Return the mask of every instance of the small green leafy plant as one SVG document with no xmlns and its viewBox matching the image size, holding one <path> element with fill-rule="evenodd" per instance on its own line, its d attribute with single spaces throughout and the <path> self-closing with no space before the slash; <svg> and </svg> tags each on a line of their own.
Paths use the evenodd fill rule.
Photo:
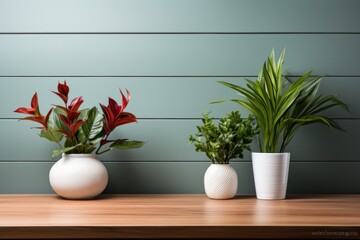
<svg viewBox="0 0 360 240">
<path fill-rule="evenodd" d="M 273 50 L 261 70 L 256 81 L 246 79 L 246 87 L 240 86 L 226 82 L 218 82 L 236 91 L 243 99 L 230 99 L 232 101 L 240 104 L 251 112 L 255 116 L 258 126 L 260 127 L 262 139 L 259 138 L 260 151 L 269 153 L 280 152 L 284 152 L 296 132 L 300 127 L 314 123 L 320 123 L 335 129 L 343 130 L 334 120 L 320 114 L 326 110 L 338 106 L 348 110 L 348 106 L 333 95 L 322 96 L 317 94 L 322 78 L 319 76 L 311 76 L 312 71 L 307 72 L 296 80 L 292 81 L 284 75 L 282 67 L 284 60 L 284 55 L 285 51 L 283 51 L 278 61 L 275 60 L 275 55 Z M 224 102 L 223 100 L 214 103 Z"/>
<path fill-rule="evenodd" d="M 203 114 L 202 123 L 203 121 L 203 126 L 197 126 L 198 132 L 194 136 L 190 135 L 189 141 L 195 145 L 195 150 L 198 152 L 204 152 L 213 164 L 228 164 L 231 158 L 243 158 L 243 150 L 250 150 L 250 143 L 252 142 L 253 136 L 258 133 L 257 128 L 253 122 L 252 116 L 250 116 L 245 120 L 242 119 L 240 114 L 237 110 L 229 113 L 226 117 L 220 119 L 217 127 L 213 119 L 209 117 L 209 113 Z"/>
<path fill-rule="evenodd" d="M 69 102 L 68 94 L 70 90 L 65 80 L 64 83 L 58 83 L 58 91 L 53 91 L 53 93 L 60 97 L 64 105 L 56 105 L 48 111 L 46 115 L 41 114 L 39 106 L 37 93 L 34 94 L 31 101 L 31 105 L 29 108 L 21 107 L 15 110 L 15 112 L 30 115 L 19 120 L 27 120 L 34 121 L 41 124 L 41 127 L 35 127 L 41 130 L 39 136 L 57 144 L 59 148 L 53 151 L 52 156 L 53 158 L 62 153 L 73 154 L 89 154 L 96 150 L 96 154 L 101 154 L 114 149 L 127 149 L 138 148 L 144 145 L 144 142 L 125 139 L 110 140 L 109 137 L 113 130 L 119 126 L 137 121 L 135 115 L 124 111 L 130 100 L 130 94 L 127 90 L 127 98 L 120 89 L 122 100 L 122 105 L 119 105 L 114 99 L 109 98 L 108 107 L 100 104 L 103 114 L 95 107 L 88 109 L 79 109 L 84 100 L 81 96 L 75 98 Z M 106 150 L 100 150 L 105 146 Z"/>
</svg>

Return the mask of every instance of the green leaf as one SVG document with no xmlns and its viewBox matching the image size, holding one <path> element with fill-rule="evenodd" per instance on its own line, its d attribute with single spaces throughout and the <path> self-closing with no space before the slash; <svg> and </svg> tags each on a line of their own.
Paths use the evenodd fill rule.
<svg viewBox="0 0 360 240">
<path fill-rule="evenodd" d="M 96 148 L 96 147 L 92 145 L 88 145 L 85 147 L 84 154 L 89 154 L 93 152 Z"/>
<path fill-rule="evenodd" d="M 195 151 L 200 152 L 204 152 L 209 159 L 214 163 L 224 164 L 229 163 L 230 159 L 243 157 L 243 151 L 251 149 L 249 145 L 252 141 L 253 136 L 258 133 L 257 128 L 253 122 L 253 119 L 251 115 L 245 120 L 242 119 L 240 114 L 238 111 L 234 111 L 227 114 L 225 117 L 220 119 L 218 125 L 216 126 L 213 119 L 209 117 L 209 113 L 205 113 L 202 118 L 203 126 L 196 126 L 199 132 L 194 135 L 190 135 L 189 139 L 195 146 Z"/>
<path fill-rule="evenodd" d="M 109 148 L 112 149 L 131 149 L 138 148 L 142 147 L 145 143 L 141 141 L 128 140 L 124 139 L 120 139 L 111 144 Z"/>
<path fill-rule="evenodd" d="M 222 103 L 226 101 L 225 99 L 221 99 L 223 100 L 219 100 L 211 102 L 209 103 L 211 104 L 215 104 Z"/>
<path fill-rule="evenodd" d="M 54 158 L 62 153 L 66 153 L 72 150 L 78 146 L 76 144 L 76 146 L 61 148 L 63 149 L 57 149 L 52 152 L 52 158 Z"/>
<path fill-rule="evenodd" d="M 66 116 L 66 112 L 62 109 L 58 107 L 55 107 L 53 110 L 53 112 L 57 115 L 62 115 Z"/>
<path fill-rule="evenodd" d="M 54 114 L 56 114 L 57 113 L 52 113 L 52 116 L 49 118 L 48 123 L 48 130 L 41 130 L 39 136 L 48 140 L 52 142 L 59 143 L 63 138 L 63 134 L 56 131 L 58 129 L 55 123 L 54 118 Z"/>
<path fill-rule="evenodd" d="M 63 110 L 59 108 L 55 107 L 57 108 L 54 108 L 54 112 L 53 117 L 54 125 L 56 129 L 61 130 L 67 132 L 71 132 L 70 130 L 63 122 L 60 118 L 60 115 L 63 115 Z"/>
<path fill-rule="evenodd" d="M 41 130 L 40 134 L 39 135 L 39 136 L 48 140 L 52 142 L 58 143 L 62 140 L 63 136 L 63 134 L 55 131 L 49 130 Z"/>
<path fill-rule="evenodd" d="M 275 58 L 275 53 L 273 49 L 263 65 L 256 81 L 246 80 L 246 87 L 239 86 L 235 84 L 220 81 L 219 83 L 236 91 L 242 97 L 239 99 L 228 99 L 231 101 L 238 103 L 250 111 L 254 116 L 261 131 L 261 138 L 258 143 L 263 152 L 283 152 L 293 137 L 295 133 L 300 127 L 317 122 L 336 129 L 342 128 L 333 120 L 319 114 L 324 111 L 334 107 L 341 107 L 348 111 L 348 106 L 333 95 L 325 96 L 316 96 L 319 88 L 322 77 L 318 76 L 312 77 L 312 71 L 307 72 L 294 81 L 284 75 L 282 66 L 284 62 L 285 48 L 276 63 Z M 191 139 L 192 142 L 200 144 L 199 140 Z M 206 148 L 198 146 L 196 149 L 201 150 Z M 281 142 L 280 149 L 278 147 Z M 224 102 L 222 100 L 217 102 Z"/>
<path fill-rule="evenodd" d="M 88 115 L 89 109 L 87 108 L 79 110 L 80 112 L 80 114 L 79 117 L 76 119 L 81 120 L 79 119 L 84 120 L 88 117 Z"/>
<path fill-rule="evenodd" d="M 87 114 L 87 119 L 84 124 L 80 127 L 78 138 L 82 143 L 86 143 L 89 139 L 93 139 L 94 138 L 102 131 L 103 127 L 103 117 L 97 109 L 98 108 L 94 107 L 88 111 Z"/>
<path fill-rule="evenodd" d="M 69 138 L 66 138 L 65 142 L 64 143 L 64 147 L 67 148 L 72 147 L 77 145 L 76 142 Z"/>
<path fill-rule="evenodd" d="M 59 114 L 54 111 L 53 111 L 49 119 L 48 120 L 48 129 L 44 129 L 40 132 L 39 136 L 53 142 L 57 143 L 60 148 L 62 148 L 61 143 L 62 140 L 64 136 L 62 133 L 58 132 L 59 128 L 57 126 L 56 122 L 58 119 Z M 52 154 L 52 159 L 61 153 L 61 150 L 54 150 Z"/>
</svg>

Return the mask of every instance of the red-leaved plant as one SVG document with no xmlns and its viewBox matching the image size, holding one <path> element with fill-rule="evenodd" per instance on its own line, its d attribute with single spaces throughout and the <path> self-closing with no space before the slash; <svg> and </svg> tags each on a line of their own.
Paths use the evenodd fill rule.
<svg viewBox="0 0 360 240">
<path fill-rule="evenodd" d="M 69 87 L 64 80 L 64 83 L 58 83 L 57 91 L 51 91 L 61 98 L 64 103 L 63 105 L 56 105 L 48 111 L 45 116 L 41 114 L 39 107 L 37 92 L 33 95 L 30 108 L 20 107 L 14 112 L 31 115 L 19 120 L 30 120 L 41 124 L 41 127 L 35 127 L 41 130 L 39 136 L 53 142 L 57 143 L 60 148 L 53 151 L 52 158 L 62 153 L 73 154 L 89 154 L 96 150 L 96 154 L 101 154 L 114 149 L 127 149 L 138 148 L 144 145 L 144 142 L 125 139 L 109 140 L 109 134 L 119 126 L 137 121 L 136 117 L 132 114 L 124 111 L 130 100 L 130 93 L 126 90 L 126 97 L 120 89 L 122 100 L 122 105 L 119 105 L 114 99 L 109 98 L 108 106 L 100 104 L 103 113 L 102 115 L 96 107 L 89 109 L 79 109 L 83 101 L 82 97 L 76 97 L 68 103 Z M 104 150 L 100 150 L 106 145 L 108 147 Z"/>
</svg>

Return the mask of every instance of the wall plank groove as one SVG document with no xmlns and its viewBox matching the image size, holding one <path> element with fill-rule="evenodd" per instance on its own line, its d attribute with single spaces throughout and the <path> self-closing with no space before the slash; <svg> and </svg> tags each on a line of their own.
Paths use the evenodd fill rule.
<svg viewBox="0 0 360 240">
<path fill-rule="evenodd" d="M 309 35 L 275 34 L 227 35 L 95 35 L 0 35 L 0 76 L 42 75 L 46 76 L 89 75 L 153 75 L 157 76 L 178 75 L 228 75 L 253 76 L 258 74 L 259 70 L 272 48 L 277 49 L 279 53 L 284 47 L 288 48 L 285 66 L 289 73 L 297 75 L 312 70 L 317 74 L 360 76 L 360 70 L 358 59 L 360 52 L 360 34 L 335 35 L 337 34 L 322 35 L 317 34 Z"/>
<path fill-rule="evenodd" d="M 175 0 L 170 1 L 164 0 L 75 0 L 61 0 L 56 1 L 38 0 L 25 1 L 17 0 L 0 0 L 0 32 L 131 32 L 256 32 L 341 32 L 360 32 L 360 25 L 355 23 L 360 22 L 358 11 L 360 4 L 357 0 L 329 0 L 323 1 L 303 0 L 299 1 L 289 0 L 274 0 L 270 1 L 252 0 L 195 0 L 191 1 Z"/>
</svg>

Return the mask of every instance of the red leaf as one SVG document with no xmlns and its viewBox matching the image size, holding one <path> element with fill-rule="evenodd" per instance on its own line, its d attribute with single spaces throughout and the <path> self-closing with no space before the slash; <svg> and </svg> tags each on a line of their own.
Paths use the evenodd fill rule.
<svg viewBox="0 0 360 240">
<path fill-rule="evenodd" d="M 137 122 L 137 120 L 135 116 L 135 115 L 132 114 L 127 112 L 123 112 L 120 117 L 116 119 L 114 127 L 115 127 L 126 124 L 134 122 Z"/>
<path fill-rule="evenodd" d="M 129 91 L 126 89 L 127 94 L 127 98 L 125 97 L 121 89 L 120 88 L 120 92 L 122 97 L 122 101 L 121 112 L 125 110 L 126 106 L 127 106 L 129 101 L 130 101 L 131 96 Z"/>
<path fill-rule="evenodd" d="M 104 126 L 107 126 L 107 130 L 105 127 L 104 129 L 106 133 L 107 131 L 107 133 L 111 131 L 113 129 L 111 129 L 114 124 L 115 118 L 115 117 L 112 112 L 109 108 L 101 104 L 100 105 L 105 116 L 105 122 Z"/>
<path fill-rule="evenodd" d="M 81 112 L 69 112 L 67 116 L 70 121 L 73 122 L 79 117 L 80 113 Z"/>
<path fill-rule="evenodd" d="M 73 135 L 75 135 L 80 126 L 86 121 L 80 120 L 71 125 L 70 130 L 71 131 Z"/>
<path fill-rule="evenodd" d="M 59 130 L 54 130 L 57 132 L 63 133 L 65 135 L 69 138 L 72 138 L 74 136 L 70 135 L 72 134 L 67 131 L 58 129 Z"/>
<path fill-rule="evenodd" d="M 38 98 L 36 91 L 32 98 L 31 102 L 31 106 L 34 110 L 34 115 L 38 116 L 41 115 L 39 108 L 38 99 Z"/>
<path fill-rule="evenodd" d="M 64 95 L 60 93 L 53 91 L 51 91 L 60 97 L 64 102 L 66 104 L 68 99 L 67 96 Z"/>
<path fill-rule="evenodd" d="M 66 127 L 67 128 L 62 130 L 62 133 L 67 134 L 65 135 L 71 138 L 75 135 L 76 131 L 73 131 L 73 127 L 74 123 L 71 122 L 66 116 L 62 115 L 60 115 L 61 122 L 62 121 L 65 125 Z"/>
<path fill-rule="evenodd" d="M 31 107 L 29 108 L 21 107 L 15 110 L 14 111 L 14 112 L 26 114 L 35 115 L 41 115 L 39 110 L 38 107 L 38 99 L 36 91 L 31 100 Z"/>
<path fill-rule="evenodd" d="M 109 97 L 109 102 L 108 106 L 113 114 L 115 116 L 119 115 L 121 112 L 121 108 L 114 99 L 113 99 Z"/>
<path fill-rule="evenodd" d="M 82 96 L 78 97 L 77 97 L 72 100 L 68 108 L 69 108 L 70 111 L 74 112 L 78 111 L 78 110 L 80 106 L 83 102 Z"/>
<path fill-rule="evenodd" d="M 19 108 L 13 111 L 18 113 L 29 114 L 34 115 L 35 111 L 35 109 L 31 108 L 19 107 L 21 108 Z"/>
<path fill-rule="evenodd" d="M 52 91 L 54 93 L 60 97 L 64 102 L 66 104 L 67 104 L 68 98 L 69 88 L 66 84 L 66 82 L 65 80 L 63 84 L 59 82 L 58 83 L 58 88 L 57 86 L 58 92 Z"/>
<path fill-rule="evenodd" d="M 60 115 L 60 118 L 65 125 L 69 128 L 70 128 L 71 123 L 69 119 L 66 117 L 68 116 Z"/>
<path fill-rule="evenodd" d="M 104 122 L 103 127 L 104 132 L 108 134 L 109 133 L 112 131 L 109 126 L 107 122 Z"/>
<path fill-rule="evenodd" d="M 32 98 L 31 103 L 31 107 L 35 109 L 36 109 L 36 108 L 38 105 L 38 99 L 36 91 Z"/>
<path fill-rule="evenodd" d="M 61 109 L 67 114 L 70 112 L 69 109 L 68 109 L 65 107 L 58 105 L 52 105 Z"/>
<path fill-rule="evenodd" d="M 126 107 L 131 97 L 130 92 L 126 89 L 127 96 L 126 98 L 122 91 L 120 88 L 120 92 L 122 97 L 122 104 L 120 107 L 118 104 L 114 99 L 110 98 L 109 99 L 109 103 L 107 107 L 101 104 L 100 105 L 104 114 L 105 118 L 104 123 L 104 132 L 109 133 L 113 130 L 118 126 L 128 123 L 132 122 L 136 122 L 136 117 L 133 115 L 129 113 L 123 113 L 123 111 Z"/>
<path fill-rule="evenodd" d="M 58 86 L 58 92 L 63 95 L 67 98 L 68 96 L 69 91 L 69 87 L 67 85 L 65 79 L 63 84 L 62 85 L 59 81 Z"/>
<path fill-rule="evenodd" d="M 40 123 L 42 126 L 43 124 L 43 128 L 41 129 L 47 128 L 47 126 L 44 122 L 44 116 L 28 116 L 30 117 L 26 117 L 19 120 L 28 120 Z"/>
<path fill-rule="evenodd" d="M 48 123 L 47 125 L 50 116 L 53 109 L 52 107 L 48 112 L 43 121 L 46 126 L 46 130 L 48 127 Z"/>
</svg>

